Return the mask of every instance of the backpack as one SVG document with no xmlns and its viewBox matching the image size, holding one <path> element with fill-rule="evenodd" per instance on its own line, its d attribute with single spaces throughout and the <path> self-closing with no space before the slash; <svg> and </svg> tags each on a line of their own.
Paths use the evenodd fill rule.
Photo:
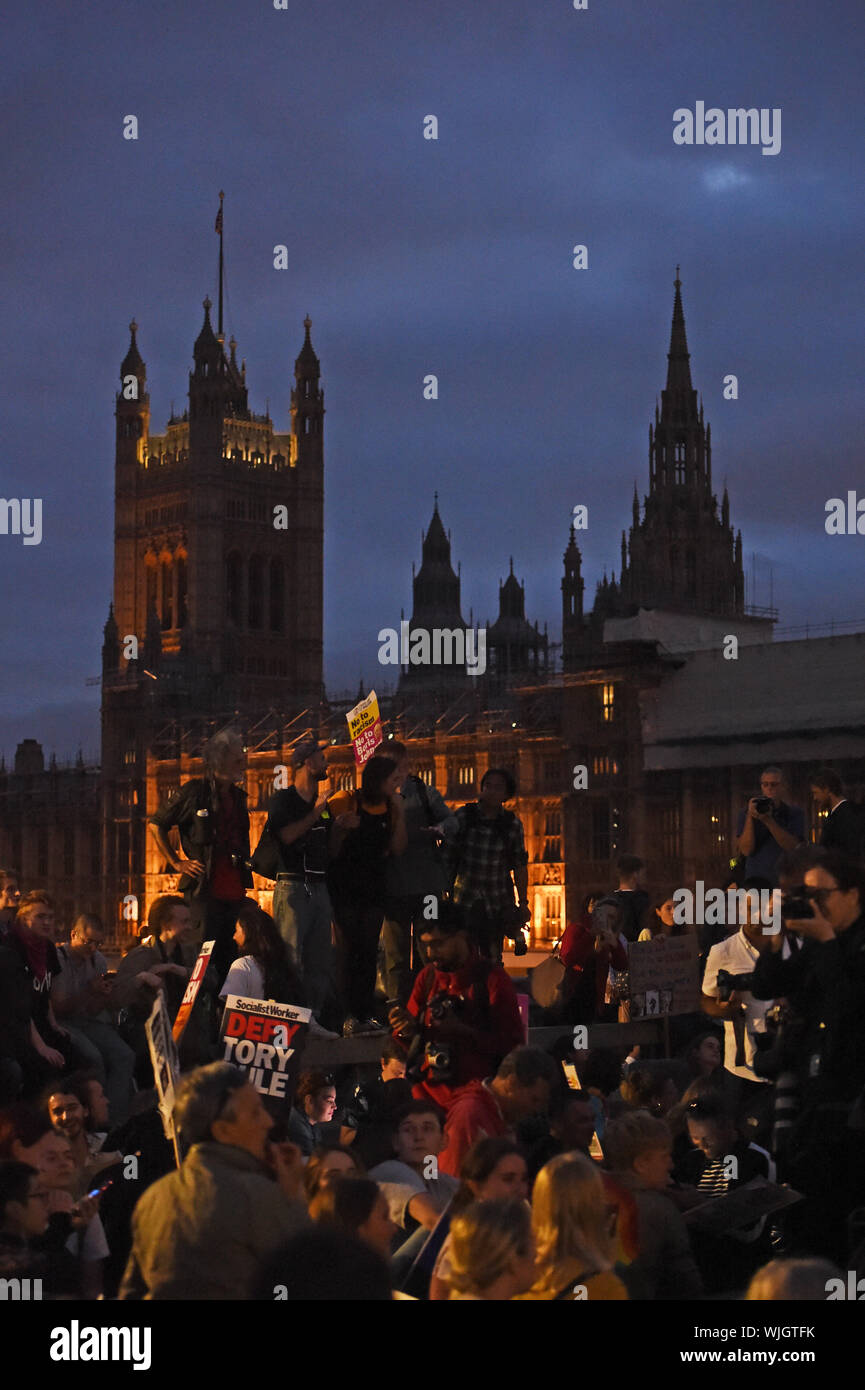
<svg viewBox="0 0 865 1390">
<path fill-rule="evenodd" d="M 640 925 L 642 916 L 650 902 L 649 895 L 643 890 L 638 889 L 634 891 L 625 891 L 617 890 L 607 896 L 617 902 L 621 910 L 621 921 L 620 932 L 625 937 L 629 944 L 637 941 L 641 927 Z"/>
</svg>

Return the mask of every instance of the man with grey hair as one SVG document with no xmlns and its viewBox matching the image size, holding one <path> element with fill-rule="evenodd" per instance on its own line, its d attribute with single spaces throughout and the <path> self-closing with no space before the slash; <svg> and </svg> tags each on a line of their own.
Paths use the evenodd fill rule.
<svg viewBox="0 0 865 1390">
<path fill-rule="evenodd" d="M 259 1095 L 239 1068 L 219 1061 L 186 1074 L 179 1084 L 173 1118 L 188 1152 L 179 1169 L 159 1179 L 144 1192 L 134 1209 L 132 1249 L 119 1293 L 122 1300 L 249 1299 L 260 1265 L 307 1221 L 306 1207 L 300 1198 L 303 1168 L 299 1150 L 293 1144 L 269 1142 L 273 1122 Z"/>
<path fill-rule="evenodd" d="M 781 797 L 785 789 L 783 774 L 780 768 L 772 766 L 764 769 L 760 779 L 760 794 L 750 798 L 747 808 L 739 813 L 736 844 L 739 854 L 745 857 L 745 878 L 765 878 L 773 887 L 777 885 L 777 863 L 782 853 L 793 850 L 805 842 L 805 822 L 803 808 L 787 804 Z"/>
<path fill-rule="evenodd" d="M 235 954 L 233 939 L 238 907 L 253 883 L 250 863 L 249 820 L 245 790 L 238 784 L 244 776 L 247 755 L 239 731 L 229 728 L 216 733 L 204 748 L 205 776 L 190 780 L 150 817 L 150 829 L 167 863 L 181 875 L 178 887 L 190 904 L 196 899 L 201 906 L 205 939 L 215 940 L 211 961 L 219 990 Z M 167 834 L 176 827 L 180 850 L 171 845 Z"/>
<path fill-rule="evenodd" d="M 255 867 L 275 879 L 272 911 L 274 920 L 301 977 L 308 1006 L 318 1017 L 333 986 L 332 907 L 326 882 L 331 818 L 328 808 L 328 776 L 325 749 L 314 736 L 304 737 L 293 750 L 294 785 L 276 792 L 272 798 L 261 846 L 256 850 Z M 263 846 L 270 843 L 274 863 L 258 867 Z"/>
</svg>

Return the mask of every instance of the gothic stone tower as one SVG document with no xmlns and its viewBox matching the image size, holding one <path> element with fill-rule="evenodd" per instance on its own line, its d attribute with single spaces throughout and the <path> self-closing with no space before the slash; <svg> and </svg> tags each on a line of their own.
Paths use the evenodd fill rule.
<svg viewBox="0 0 865 1390">
<path fill-rule="evenodd" d="M 115 531 L 114 601 L 105 627 L 103 651 L 102 754 L 106 926 L 115 920 L 119 898 L 142 892 L 146 822 L 144 774 L 147 753 L 156 731 L 172 721 L 180 740 L 209 718 L 257 721 L 270 708 L 293 712 L 318 703 L 322 692 L 323 620 L 323 392 L 307 316 L 303 345 L 295 363 L 288 433 L 276 433 L 269 414 L 255 414 L 248 408 L 245 364 L 237 365 L 234 339 L 226 355 L 223 338 L 210 325 L 210 300 L 204 300 L 204 323 L 194 345 L 188 409 L 169 419 L 164 435 L 151 435 L 145 364 L 138 349 L 134 321 L 116 400 Z"/>
<path fill-rule="evenodd" d="M 592 612 L 584 614 L 581 558 L 573 527 L 565 554 L 562 586 L 563 666 L 572 671 L 599 659 L 605 619 L 634 616 L 641 608 L 662 610 L 672 614 L 737 621 L 737 630 L 761 623 L 745 611 L 741 532 L 735 533 L 730 525 L 728 496 L 725 488 L 720 508 L 711 486 L 711 427 L 704 422 L 703 409 L 692 386 L 681 291 L 677 270 L 666 386 L 649 432 L 650 485 L 642 516 L 635 486 L 629 537 L 622 533 L 620 578 L 605 576 L 597 586 Z"/>
<path fill-rule="evenodd" d="M 525 613 L 525 587 L 515 576 L 511 557 L 509 575 L 499 587 L 499 614 L 495 623 L 488 627 L 488 658 L 491 680 L 500 683 L 516 678 L 539 678 L 547 670 L 548 639 L 537 627 L 529 622 Z"/>
<path fill-rule="evenodd" d="M 433 514 L 428 529 L 422 539 L 422 563 L 415 575 L 413 565 L 413 606 L 409 630 L 422 629 L 430 633 L 436 630 L 465 630 L 466 625 L 462 615 L 460 593 L 461 583 L 459 574 L 454 572 L 451 561 L 451 543 L 440 517 L 436 493 Z M 427 702 L 446 702 L 474 685 L 473 678 L 467 676 L 464 666 L 440 664 L 427 666 L 410 664 L 402 669 L 399 682 L 399 695 L 401 699 L 422 697 Z"/>
<path fill-rule="evenodd" d="M 729 504 L 725 488 L 720 515 L 712 487 L 711 464 L 711 426 L 704 424 L 703 409 L 692 386 L 681 293 L 677 270 L 666 387 L 662 392 L 662 406 L 649 430 L 650 487 L 641 521 L 635 488 L 632 525 L 628 542 L 622 534 L 622 564 L 619 587 L 624 612 L 643 607 L 711 616 L 740 618 L 744 616 L 744 583 L 741 532 L 735 535 L 729 523 Z"/>
</svg>

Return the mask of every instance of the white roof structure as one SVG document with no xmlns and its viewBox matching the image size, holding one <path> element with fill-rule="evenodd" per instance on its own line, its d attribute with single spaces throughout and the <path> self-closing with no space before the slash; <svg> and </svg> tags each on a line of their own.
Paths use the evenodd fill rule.
<svg viewBox="0 0 865 1390">
<path fill-rule="evenodd" d="M 665 677 L 659 687 L 640 693 L 644 765 L 646 771 L 789 761 L 826 761 L 836 758 L 865 757 L 865 633 L 739 646 L 737 659 L 725 659 L 721 647 L 683 655 L 684 666 Z"/>
</svg>

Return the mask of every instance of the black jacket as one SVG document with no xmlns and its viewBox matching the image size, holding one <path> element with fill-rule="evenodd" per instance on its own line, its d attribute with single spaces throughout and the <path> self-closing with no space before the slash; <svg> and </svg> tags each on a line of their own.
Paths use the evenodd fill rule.
<svg viewBox="0 0 865 1390">
<path fill-rule="evenodd" d="M 865 817 L 861 808 L 848 800 L 844 800 L 828 816 L 823 827 L 820 843 L 822 848 L 835 849 L 847 856 L 856 859 L 861 856 L 865 847 Z"/>
<path fill-rule="evenodd" d="M 167 832 L 173 825 L 178 828 L 183 855 L 188 859 L 197 859 L 205 864 L 205 874 L 201 880 L 183 874 L 178 885 L 180 893 L 197 886 L 200 891 L 205 891 L 210 878 L 216 822 L 219 811 L 219 799 L 215 781 L 209 778 L 198 778 L 185 783 L 176 795 L 157 809 L 150 818 L 150 823 Z M 235 802 L 240 833 L 235 849 L 242 862 L 239 866 L 245 889 L 253 886 L 252 874 L 248 866 L 250 855 L 250 831 L 246 792 L 232 783 L 231 795 Z"/>
<path fill-rule="evenodd" d="M 763 953 L 755 963 L 752 996 L 759 999 L 789 998 L 805 1024 L 799 1063 L 811 1097 L 816 1100 L 852 1101 L 865 1084 L 865 914 L 831 941 L 821 942 L 805 939 L 800 950 L 784 961 L 779 954 Z"/>
</svg>

